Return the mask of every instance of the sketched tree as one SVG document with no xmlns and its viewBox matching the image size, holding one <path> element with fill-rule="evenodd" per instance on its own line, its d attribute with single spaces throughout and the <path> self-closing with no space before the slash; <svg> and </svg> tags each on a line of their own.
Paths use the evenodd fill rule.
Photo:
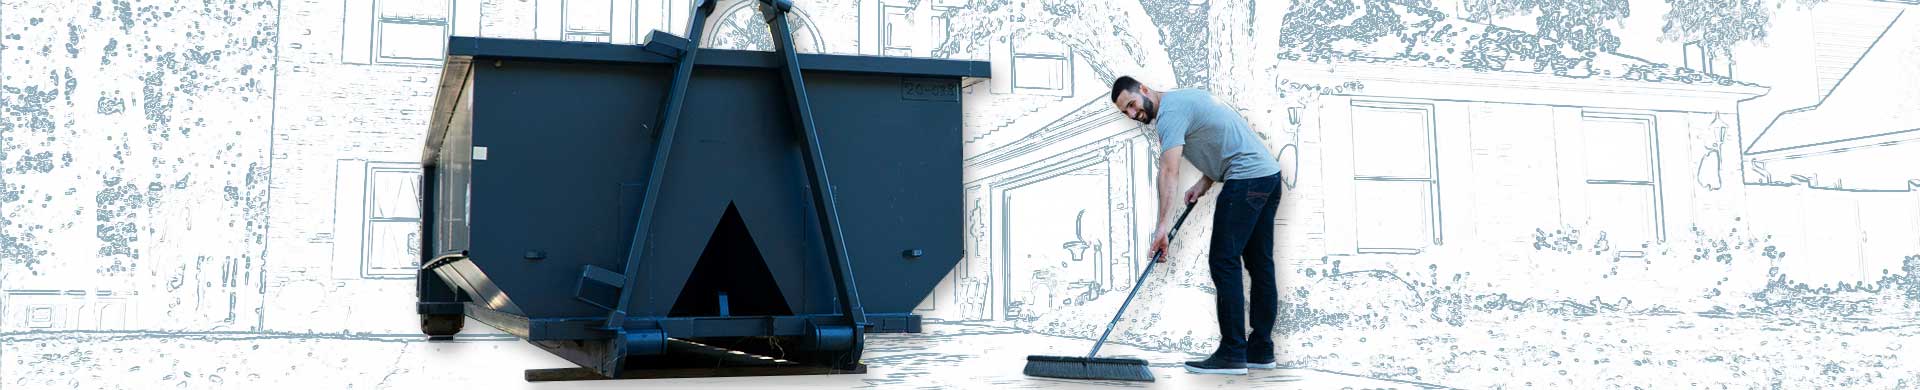
<svg viewBox="0 0 1920 390">
<path fill-rule="evenodd" d="M 1607 52 L 1617 50 L 1621 42 L 1608 26 L 1617 26 L 1632 13 L 1626 0 L 1489 0 L 1472 2 L 1468 6 L 1469 18 L 1484 22 L 1496 17 L 1535 14 L 1540 37 L 1566 43 L 1576 50 Z M 1706 49 L 1723 55 L 1733 46 L 1743 42 L 1765 40 L 1773 12 L 1792 3 L 1802 7 L 1810 7 L 1826 0 L 1665 0 L 1671 8 L 1664 16 L 1661 40 L 1667 42 L 1697 42 Z"/>
<path fill-rule="evenodd" d="M 1471 2 L 1468 6 L 1469 19 L 1485 22 L 1494 18 L 1537 13 L 1536 21 L 1539 37 L 1567 44 L 1572 49 L 1584 52 L 1612 52 L 1620 46 L 1620 39 L 1607 27 L 1608 21 L 1617 25 L 1631 14 L 1627 0 L 1488 0 Z"/>
<path fill-rule="evenodd" d="M 1697 42 L 1705 49 L 1722 55 L 1727 54 L 1734 45 L 1750 41 L 1761 42 L 1767 38 L 1773 12 L 1793 3 L 1800 7 L 1812 7 L 1826 0 L 1666 0 L 1672 8 L 1665 16 L 1661 40 L 1669 42 Z"/>
<path fill-rule="evenodd" d="M 1160 42 L 1157 37 L 1141 34 L 1137 30 L 1153 28 L 1135 23 L 1150 20 L 1143 8 L 1120 2 L 1111 4 L 1091 3 L 1073 0 L 971 0 L 964 6 L 951 10 L 949 34 L 931 53 L 936 57 L 983 57 L 990 44 L 1016 41 L 1038 34 L 1067 46 L 1082 58 L 1105 80 L 1142 70 L 1165 69 L 1170 65 L 1160 50 L 1148 49 L 1142 42 Z M 1175 74 L 1188 73 L 1174 68 Z"/>
</svg>

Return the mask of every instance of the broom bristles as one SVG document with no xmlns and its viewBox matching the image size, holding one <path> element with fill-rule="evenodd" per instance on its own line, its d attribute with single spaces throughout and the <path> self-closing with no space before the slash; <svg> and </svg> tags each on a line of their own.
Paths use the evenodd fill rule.
<svg viewBox="0 0 1920 390">
<path fill-rule="evenodd" d="M 1097 358 L 1035 355 L 1028 357 L 1028 363 L 1024 371 L 1025 375 L 1032 376 L 1068 379 L 1093 379 L 1153 382 L 1154 378 L 1146 361 L 1138 359 Z"/>
</svg>

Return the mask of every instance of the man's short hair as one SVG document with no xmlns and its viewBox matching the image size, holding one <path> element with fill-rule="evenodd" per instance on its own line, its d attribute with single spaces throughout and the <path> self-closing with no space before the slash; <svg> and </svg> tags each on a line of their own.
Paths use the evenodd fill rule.
<svg viewBox="0 0 1920 390">
<path fill-rule="evenodd" d="M 1130 76 L 1121 76 L 1113 82 L 1110 98 L 1110 102 L 1117 102 L 1118 97 L 1122 91 L 1132 91 L 1137 93 L 1142 84 Z"/>
</svg>

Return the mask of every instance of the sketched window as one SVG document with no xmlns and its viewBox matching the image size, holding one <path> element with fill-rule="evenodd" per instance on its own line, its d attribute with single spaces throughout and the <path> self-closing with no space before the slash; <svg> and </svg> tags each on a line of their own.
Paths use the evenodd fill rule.
<svg viewBox="0 0 1920 390">
<path fill-rule="evenodd" d="M 675 15 L 673 9 L 677 1 L 659 1 L 655 4 L 648 1 L 639 1 L 635 5 L 633 29 L 635 33 L 635 42 L 644 43 L 647 36 L 653 31 L 669 32 L 678 36 L 686 36 L 687 32 L 673 29 L 672 15 Z"/>
<path fill-rule="evenodd" d="M 445 1 L 376 1 L 380 9 L 379 22 L 376 26 L 378 49 L 378 62 L 413 62 L 417 61 L 436 62 L 441 59 L 448 27 L 447 19 L 449 3 Z"/>
<path fill-rule="evenodd" d="M 911 8 L 904 6 L 887 5 L 883 7 L 883 23 L 881 27 L 880 38 L 882 46 L 881 54 L 888 56 L 912 56 L 912 38 L 913 24 L 909 15 Z"/>
<path fill-rule="evenodd" d="M 1428 246 L 1441 244 L 1437 170 L 1433 110 L 1431 105 L 1373 102 L 1355 102 L 1352 109 L 1354 185 L 1358 252 L 1416 254 Z"/>
<path fill-rule="evenodd" d="M 36 329 L 45 328 L 50 328 L 54 326 L 54 309 L 52 306 L 43 304 L 37 304 L 28 306 L 27 313 L 27 327 Z"/>
<path fill-rule="evenodd" d="M 337 165 L 334 219 L 333 250 L 335 278 L 411 278 L 418 266 L 421 252 L 420 237 L 421 170 L 418 163 L 372 162 L 357 160 L 340 160 Z"/>
<path fill-rule="evenodd" d="M 421 200 L 419 186 L 422 171 L 412 164 L 373 163 L 368 166 L 367 192 L 364 264 L 366 275 L 411 275 L 419 261 L 420 205 Z"/>
<path fill-rule="evenodd" d="M 1031 33 L 1024 39 L 1015 42 L 1012 46 L 1013 87 L 1020 92 L 1028 93 L 1066 96 L 1070 94 L 1072 73 L 1071 63 L 1072 55 L 1065 45 L 1050 39 L 1038 33 Z"/>
<path fill-rule="evenodd" d="M 562 6 L 563 10 L 561 23 L 564 28 L 563 41 L 597 42 L 604 43 L 611 42 L 613 23 L 613 4 L 611 0 L 565 0 Z"/>
<path fill-rule="evenodd" d="M 1582 132 L 1586 170 L 1585 190 L 1591 227 L 1606 234 L 1608 246 L 1627 256 L 1643 256 L 1642 244 L 1664 239 L 1659 193 L 1659 176 L 1657 160 L 1656 130 L 1651 116 L 1587 113 L 1582 118 Z"/>
<path fill-rule="evenodd" d="M 450 26 L 452 1 L 446 0 L 404 1 L 390 0 L 348 0 L 342 38 L 342 61 L 346 63 L 437 66 L 443 57 Z"/>
</svg>

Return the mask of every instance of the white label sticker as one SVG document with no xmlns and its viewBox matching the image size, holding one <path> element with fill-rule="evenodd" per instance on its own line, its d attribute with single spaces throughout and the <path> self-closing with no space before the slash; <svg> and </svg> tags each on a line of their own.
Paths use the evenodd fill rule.
<svg viewBox="0 0 1920 390">
<path fill-rule="evenodd" d="M 472 152 L 472 160 L 487 160 L 487 148 L 483 146 L 474 146 Z"/>
</svg>

